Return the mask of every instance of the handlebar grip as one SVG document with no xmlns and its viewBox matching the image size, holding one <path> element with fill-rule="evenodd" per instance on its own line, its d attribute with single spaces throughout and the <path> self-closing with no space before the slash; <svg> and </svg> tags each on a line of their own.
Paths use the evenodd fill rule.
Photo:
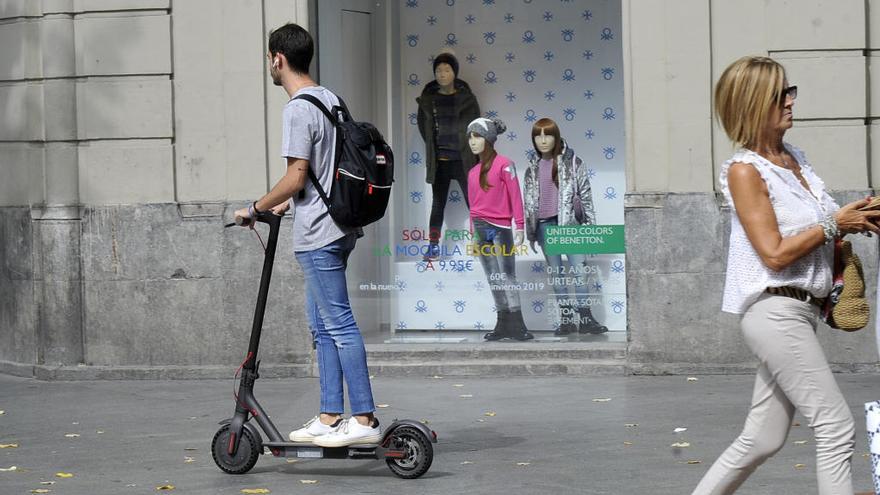
<svg viewBox="0 0 880 495">
<path fill-rule="evenodd" d="M 249 226 L 253 222 L 252 218 L 239 217 L 235 217 L 235 224 L 239 226 Z"/>
</svg>

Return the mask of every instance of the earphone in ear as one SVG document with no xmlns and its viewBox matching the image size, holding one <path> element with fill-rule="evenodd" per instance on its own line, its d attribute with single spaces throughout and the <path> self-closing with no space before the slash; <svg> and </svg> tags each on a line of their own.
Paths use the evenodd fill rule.
<svg viewBox="0 0 880 495">
<path fill-rule="evenodd" d="M 277 69 L 279 68 L 279 61 L 276 59 L 273 63 L 273 67 Z"/>
</svg>

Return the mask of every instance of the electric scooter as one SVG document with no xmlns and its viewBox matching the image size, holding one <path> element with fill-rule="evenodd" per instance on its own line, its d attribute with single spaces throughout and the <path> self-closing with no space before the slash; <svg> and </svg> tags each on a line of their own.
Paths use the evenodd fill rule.
<svg viewBox="0 0 880 495">
<path fill-rule="evenodd" d="M 384 430 L 380 441 L 376 444 L 360 444 L 343 447 L 322 447 L 307 443 L 290 442 L 281 435 L 254 395 L 254 385 L 259 376 L 258 350 L 278 236 L 282 217 L 270 212 L 258 212 L 255 219 L 239 218 L 227 228 L 235 225 L 250 226 L 252 221 L 269 224 L 269 237 L 266 245 L 260 285 L 247 355 L 240 368 L 241 374 L 235 398 L 235 411 L 233 417 L 220 422 L 221 427 L 214 436 L 212 442 L 212 452 L 214 461 L 221 470 L 230 474 L 242 474 L 248 472 L 266 450 L 276 457 L 288 457 L 324 459 L 368 459 L 385 460 L 392 472 L 399 477 L 406 479 L 418 478 L 428 471 L 433 461 L 433 443 L 438 442 L 436 433 L 420 422 L 412 420 L 396 420 Z M 261 435 L 261 429 L 267 440 Z"/>
</svg>

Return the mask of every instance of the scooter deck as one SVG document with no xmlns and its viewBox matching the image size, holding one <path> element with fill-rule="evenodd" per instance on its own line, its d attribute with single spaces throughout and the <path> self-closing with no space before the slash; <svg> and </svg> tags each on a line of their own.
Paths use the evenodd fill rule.
<svg viewBox="0 0 880 495">
<path fill-rule="evenodd" d="M 338 447 L 322 447 L 310 443 L 292 442 L 264 442 L 263 445 L 275 456 L 319 459 L 323 458 L 342 459 L 350 458 L 354 459 L 363 458 L 377 459 L 382 458 L 400 458 L 406 456 L 404 451 L 384 448 L 377 444 L 360 444 Z"/>
</svg>

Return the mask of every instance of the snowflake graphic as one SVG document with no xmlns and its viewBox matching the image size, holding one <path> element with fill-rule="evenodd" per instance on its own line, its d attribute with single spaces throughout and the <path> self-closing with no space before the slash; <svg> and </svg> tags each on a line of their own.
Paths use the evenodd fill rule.
<svg viewBox="0 0 880 495">
<path fill-rule="evenodd" d="M 553 52 L 549 50 L 546 50 L 544 54 L 544 59 L 547 61 L 552 61 L 555 56 Z"/>
<path fill-rule="evenodd" d="M 536 71 L 531 69 L 527 69 L 529 70 L 523 71 L 523 76 L 525 81 L 529 83 L 531 83 L 535 81 L 536 75 Z"/>
<path fill-rule="evenodd" d="M 477 57 L 472 53 L 469 53 L 465 58 L 468 63 L 471 64 L 475 63 L 477 61 Z"/>
<path fill-rule="evenodd" d="M 512 23 L 515 19 L 514 15 L 510 13 L 507 13 L 504 17 L 505 22 L 508 23 Z"/>
<path fill-rule="evenodd" d="M 410 8 L 414 8 L 418 7 L 418 0 L 407 0 L 406 3 L 406 7 Z"/>
<path fill-rule="evenodd" d="M 524 156 L 525 154 L 527 160 L 532 161 L 533 161 L 537 158 L 537 154 L 534 148 L 526 148 L 528 149 L 524 150 Z"/>
<path fill-rule="evenodd" d="M 509 141 L 512 141 L 516 140 L 517 136 L 517 135 L 515 132 L 511 131 L 507 133 L 506 136 Z"/>
<path fill-rule="evenodd" d="M 544 301 L 539 300 L 535 300 L 532 302 L 532 306 L 534 313 L 542 313 L 544 309 L 544 305 L 545 305 Z"/>
<path fill-rule="evenodd" d="M 531 268 L 531 272 L 534 273 L 543 273 L 544 271 L 544 266 L 543 262 L 537 261 L 536 261 L 532 263 Z"/>
<path fill-rule="evenodd" d="M 572 121 L 574 120 L 576 115 L 576 110 L 573 108 L 569 107 L 564 109 L 563 110 L 563 114 L 566 121 Z"/>
<path fill-rule="evenodd" d="M 589 140 L 592 140 L 595 135 L 594 131 L 592 129 L 588 129 L 585 133 L 585 137 Z"/>
<path fill-rule="evenodd" d="M 544 21 L 548 22 L 552 21 L 554 16 L 553 16 L 552 12 L 548 11 L 545 11 L 543 15 L 543 17 Z"/>
<path fill-rule="evenodd" d="M 610 160 L 614 158 L 616 151 L 615 147 L 609 146 L 603 148 L 603 152 L 605 156 L 606 159 Z"/>
<path fill-rule="evenodd" d="M 601 71 L 602 75 L 605 80 L 611 80 L 613 77 L 614 73 L 614 69 L 610 67 L 606 67 L 601 69 Z"/>
<path fill-rule="evenodd" d="M 615 300 L 611 302 L 612 309 L 614 313 L 618 314 L 622 312 L 624 308 L 624 302 L 619 300 Z"/>
<path fill-rule="evenodd" d="M 495 0 L 483 0 L 483 5 L 488 6 L 494 5 L 495 4 Z"/>
<path fill-rule="evenodd" d="M 478 321 L 476 322 L 475 322 L 473 326 L 475 330 L 482 330 L 484 329 L 484 325 L 482 322 Z"/>
<path fill-rule="evenodd" d="M 413 191 L 410 193 L 411 199 L 412 203 L 420 203 L 423 198 L 423 192 L 419 191 Z"/>
<path fill-rule="evenodd" d="M 440 330 L 446 329 L 445 328 L 445 323 L 441 321 L 439 321 L 434 325 L 435 329 Z"/>
<path fill-rule="evenodd" d="M 418 44 L 419 39 L 419 35 L 415 34 L 411 34 L 407 35 L 407 40 L 408 46 L 412 47 L 416 47 Z"/>
<path fill-rule="evenodd" d="M 399 330 L 403 330 L 407 329 L 407 325 L 406 322 L 402 321 L 399 321 L 396 328 Z"/>
<path fill-rule="evenodd" d="M 592 289 L 596 292 L 600 292 L 601 291 L 603 287 L 601 283 L 597 281 L 592 285 Z"/>
<path fill-rule="evenodd" d="M 585 19 L 583 20 L 588 21 L 592 19 L 593 15 L 593 14 L 590 10 L 586 10 L 580 15 Z"/>
<path fill-rule="evenodd" d="M 556 95 L 554 91 L 550 90 L 546 91 L 548 92 L 545 92 L 544 96 L 547 101 L 552 101 L 555 97 Z"/>
<path fill-rule="evenodd" d="M 442 292 L 444 289 L 445 288 L 445 284 L 441 281 L 437 281 L 434 286 L 434 287 L 438 292 Z"/>
<path fill-rule="evenodd" d="M 470 14 L 465 17 L 465 22 L 468 24 L 472 24 L 476 22 L 476 17 L 473 15 Z"/>
<path fill-rule="evenodd" d="M 594 94 L 595 93 L 591 90 L 588 90 L 584 92 L 584 96 L 587 100 L 591 100 L 593 98 Z"/>
<path fill-rule="evenodd" d="M 588 179 L 592 180 L 593 179 L 595 178 L 597 174 L 595 170 L 591 168 L 589 168 L 587 173 Z"/>
<path fill-rule="evenodd" d="M 572 42 L 575 35 L 575 31 L 572 29 L 563 29 L 562 31 L 561 29 L 561 34 L 563 41 L 568 42 Z"/>
<path fill-rule="evenodd" d="M 458 313 L 461 313 L 465 311 L 466 301 L 462 300 L 457 300 L 453 302 L 455 311 Z"/>
<path fill-rule="evenodd" d="M 587 50 L 582 53 L 583 58 L 587 59 L 585 60 L 590 60 L 593 58 L 594 54 L 591 50 Z"/>
<path fill-rule="evenodd" d="M 437 17 L 432 15 L 430 16 L 428 16 L 426 20 L 426 23 L 432 26 L 434 26 L 438 21 Z"/>
<path fill-rule="evenodd" d="M 478 281 L 473 284 L 474 288 L 475 291 L 480 292 L 484 289 L 484 285 L 482 281 Z"/>
<path fill-rule="evenodd" d="M 512 102 L 516 100 L 517 99 L 517 95 L 511 91 L 509 91 L 505 96 L 508 102 Z"/>
<path fill-rule="evenodd" d="M 617 195 L 615 190 L 614 187 L 609 186 L 606 190 L 604 194 L 604 198 L 607 199 L 611 200 L 616 199 Z"/>
<path fill-rule="evenodd" d="M 497 118 L 498 116 L 498 112 L 494 110 L 489 110 L 485 112 L 485 118 L 490 119 Z"/>
<path fill-rule="evenodd" d="M 402 291 L 406 290 L 407 286 L 407 282 L 403 280 L 402 280 L 398 277 L 396 277 L 395 284 L 397 289 L 402 292 Z"/>
<path fill-rule="evenodd" d="M 505 55 L 505 59 L 507 63 L 512 63 L 515 59 L 516 58 L 515 54 L 511 52 L 507 52 Z"/>
</svg>

